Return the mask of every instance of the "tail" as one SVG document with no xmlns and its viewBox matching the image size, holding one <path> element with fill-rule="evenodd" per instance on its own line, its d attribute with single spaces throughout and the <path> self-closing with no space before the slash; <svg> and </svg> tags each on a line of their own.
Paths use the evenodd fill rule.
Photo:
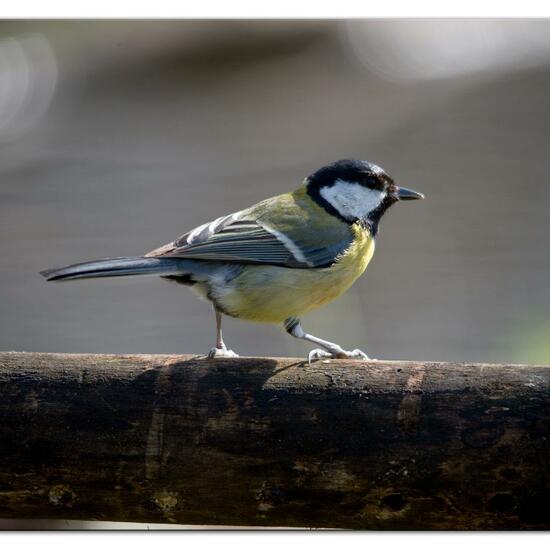
<svg viewBox="0 0 550 550">
<path fill-rule="evenodd" d="M 61 281 L 92 278 L 143 275 L 155 275 L 159 276 L 170 275 L 176 275 L 188 272 L 189 261 L 171 258 L 128 257 L 130 258 L 117 258 L 103 259 L 71 265 L 61 268 L 45 270 L 39 273 L 49 281 Z M 187 270 L 183 267 L 186 266 Z"/>
</svg>

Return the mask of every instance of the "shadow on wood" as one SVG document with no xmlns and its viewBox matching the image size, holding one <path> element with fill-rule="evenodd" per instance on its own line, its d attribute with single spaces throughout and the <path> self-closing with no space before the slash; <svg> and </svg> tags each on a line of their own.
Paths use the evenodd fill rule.
<svg viewBox="0 0 550 550">
<path fill-rule="evenodd" d="M 308 366 L 294 359 L 243 358 L 211 361 L 190 356 L 125 356 L 22 353 L 0 353 L 0 518 L 62 518 L 211 525 L 289 526 L 370 529 L 550 529 L 549 449 L 550 435 L 550 367 L 394 362 L 329 361 Z"/>
</svg>

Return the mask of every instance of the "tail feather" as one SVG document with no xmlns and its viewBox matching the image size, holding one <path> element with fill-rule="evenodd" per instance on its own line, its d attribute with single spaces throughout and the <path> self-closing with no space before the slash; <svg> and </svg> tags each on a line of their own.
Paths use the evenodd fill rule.
<svg viewBox="0 0 550 550">
<path fill-rule="evenodd" d="M 188 262 L 172 258 L 158 258 L 131 257 L 127 258 L 112 258 L 96 260 L 72 265 L 60 268 L 46 270 L 39 273 L 49 281 L 61 281 L 92 278 L 125 276 L 140 275 L 154 275 L 158 276 L 167 275 L 174 275 L 185 273 L 184 265 L 189 263 Z"/>
</svg>

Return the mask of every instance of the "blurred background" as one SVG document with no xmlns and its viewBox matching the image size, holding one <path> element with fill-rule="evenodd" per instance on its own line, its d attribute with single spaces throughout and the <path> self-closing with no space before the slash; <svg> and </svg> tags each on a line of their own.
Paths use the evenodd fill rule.
<svg viewBox="0 0 550 550">
<path fill-rule="evenodd" d="M 306 175 L 335 159 L 355 157 L 381 164 L 399 183 L 426 193 L 426 201 L 395 206 L 382 221 L 375 256 L 367 272 L 343 298 L 303 319 L 306 330 L 350 348 L 361 347 L 375 358 L 391 359 L 550 363 L 550 22 L 519 20 L 357 20 L 349 21 L 62 21 L 12 21 L 0 23 L 0 350 L 117 353 L 206 353 L 214 343 L 214 319 L 209 306 L 184 289 L 154 278 L 100 280 L 48 285 L 38 274 L 39 270 L 96 258 L 142 254 L 207 221 L 298 186 Z M 243 355 L 306 355 L 310 347 L 287 336 L 279 327 L 227 320 L 223 328 L 229 347 Z"/>
</svg>

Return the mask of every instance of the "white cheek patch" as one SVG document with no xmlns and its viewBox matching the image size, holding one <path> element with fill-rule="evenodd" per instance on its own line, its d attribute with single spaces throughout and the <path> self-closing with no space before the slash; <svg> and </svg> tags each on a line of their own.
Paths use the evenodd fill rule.
<svg viewBox="0 0 550 550">
<path fill-rule="evenodd" d="M 371 189 L 363 186 L 357 183 L 353 183 L 338 179 L 331 187 L 323 187 L 320 191 L 320 195 L 339 212 L 341 216 L 347 219 L 361 219 L 366 217 L 381 204 L 387 192 Z"/>
</svg>

